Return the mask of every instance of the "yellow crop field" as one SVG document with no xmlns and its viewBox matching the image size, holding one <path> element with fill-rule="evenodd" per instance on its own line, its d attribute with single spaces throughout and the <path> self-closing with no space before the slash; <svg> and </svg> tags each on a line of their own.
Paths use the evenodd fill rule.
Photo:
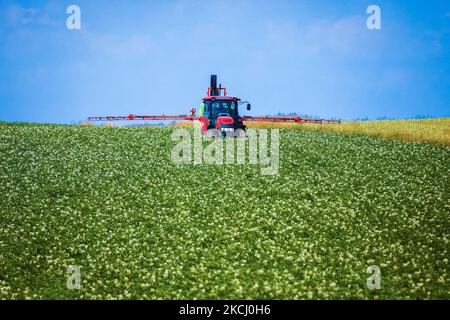
<svg viewBox="0 0 450 320">
<path fill-rule="evenodd" d="M 442 145 L 450 146 L 450 118 L 440 118 L 438 119 L 410 120 L 392 120 L 370 121 L 346 121 L 339 124 L 308 124 L 286 123 L 262 122 L 245 122 L 247 126 L 253 128 L 289 128 L 299 130 L 340 133 L 354 135 L 368 135 L 388 139 L 412 142 L 424 142 Z"/>
</svg>

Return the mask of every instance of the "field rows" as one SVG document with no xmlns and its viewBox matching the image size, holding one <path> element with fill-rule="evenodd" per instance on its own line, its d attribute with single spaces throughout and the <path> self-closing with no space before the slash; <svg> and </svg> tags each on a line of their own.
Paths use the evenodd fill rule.
<svg viewBox="0 0 450 320">
<path fill-rule="evenodd" d="M 264 177 L 256 165 L 176 166 L 169 158 L 174 144 L 169 137 L 174 128 L 113 128 L 48 125 L 18 125 L 1 123 L 0 129 L 0 298 L 146 298 L 150 299 L 207 298 L 317 299 L 346 298 L 370 299 L 375 298 L 449 298 L 450 180 L 450 149 L 431 145 L 395 142 L 368 137 L 281 129 L 280 175 Z M 368 291 L 366 270 L 369 265 L 379 265 L 382 273 L 381 290 Z M 69 290 L 66 285 L 68 265 L 81 265 L 81 290 Z"/>
</svg>

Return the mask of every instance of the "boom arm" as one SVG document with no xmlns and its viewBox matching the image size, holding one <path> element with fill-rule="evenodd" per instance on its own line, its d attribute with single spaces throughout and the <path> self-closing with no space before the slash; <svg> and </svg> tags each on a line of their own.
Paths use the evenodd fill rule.
<svg viewBox="0 0 450 320">
<path fill-rule="evenodd" d="M 193 121 L 198 120 L 198 117 L 194 116 L 180 115 L 166 115 L 144 116 L 140 116 L 132 114 L 131 114 L 127 116 L 108 116 L 90 117 L 89 116 L 88 121 L 120 121 L 131 120 L 129 121 L 138 120 L 180 120 Z"/>
<path fill-rule="evenodd" d="M 192 121 L 201 120 L 195 116 L 195 111 L 191 109 L 191 115 L 160 115 L 142 116 L 131 114 L 127 116 L 107 116 L 89 117 L 87 121 L 123 121 L 146 120 L 177 120 Z M 335 123 L 339 124 L 341 122 L 338 120 L 312 119 L 302 118 L 298 116 L 263 116 L 255 117 L 249 116 L 245 116 L 241 118 L 243 121 L 254 122 L 284 122 L 307 123 L 316 123 L 320 124 L 327 123 Z"/>
<path fill-rule="evenodd" d="M 320 123 L 318 124 L 327 123 L 334 123 L 338 124 L 342 121 L 337 120 L 333 120 L 317 119 L 302 118 L 298 116 L 270 116 L 258 117 L 244 116 L 242 121 L 263 122 L 285 122 L 306 123 Z"/>
<path fill-rule="evenodd" d="M 196 115 L 196 110 L 197 109 L 193 108 L 190 110 L 191 114 L 189 115 L 164 115 L 140 116 L 132 114 L 125 116 L 109 116 L 89 117 L 87 121 L 124 121 L 128 120 L 132 121 L 137 120 L 179 120 L 194 121 L 200 119 Z"/>
</svg>

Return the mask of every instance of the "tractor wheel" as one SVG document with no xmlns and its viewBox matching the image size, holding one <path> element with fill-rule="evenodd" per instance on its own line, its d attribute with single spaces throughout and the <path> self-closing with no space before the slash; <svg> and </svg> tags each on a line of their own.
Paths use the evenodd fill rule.
<svg viewBox="0 0 450 320">
<path fill-rule="evenodd" d="M 249 137 L 248 136 L 245 130 L 241 129 L 237 129 L 235 132 L 236 139 L 237 138 L 241 138 L 245 139 Z"/>
<path fill-rule="evenodd" d="M 213 138 L 217 138 L 222 136 L 222 134 L 220 130 L 218 129 L 208 129 L 204 135 L 205 139 L 208 140 Z"/>
</svg>

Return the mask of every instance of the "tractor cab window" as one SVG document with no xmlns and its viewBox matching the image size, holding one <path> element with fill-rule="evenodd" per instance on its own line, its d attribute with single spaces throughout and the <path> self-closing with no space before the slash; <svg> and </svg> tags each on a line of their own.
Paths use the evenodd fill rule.
<svg viewBox="0 0 450 320">
<path fill-rule="evenodd" d="M 221 116 L 229 116 L 234 118 L 236 110 L 236 102 L 234 101 L 213 101 L 215 102 L 211 102 L 211 113 L 213 118 L 215 118 Z"/>
</svg>

